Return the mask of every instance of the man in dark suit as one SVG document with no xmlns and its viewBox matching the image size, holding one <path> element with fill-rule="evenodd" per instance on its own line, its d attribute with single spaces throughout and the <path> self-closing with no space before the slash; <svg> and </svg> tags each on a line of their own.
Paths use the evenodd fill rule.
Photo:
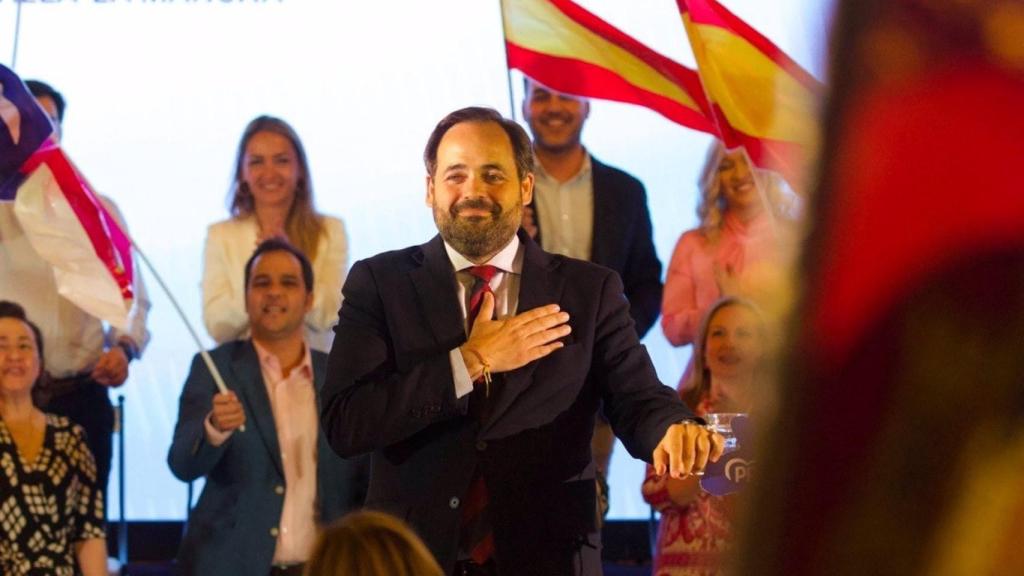
<svg viewBox="0 0 1024 576">
<path fill-rule="evenodd" d="M 532 205 L 525 207 L 523 227 L 544 250 L 597 263 L 612 269 L 620 275 L 638 336 L 643 338 L 660 314 L 662 294 L 661 267 L 653 244 L 652 229 L 644 186 L 639 180 L 623 171 L 602 163 L 588 153 L 581 141 L 581 134 L 589 112 L 589 101 L 585 98 L 558 92 L 526 77 L 523 114 L 533 136 L 536 181 Z M 602 482 L 606 477 L 614 445 L 614 435 L 606 419 L 599 416 L 592 441 L 592 452 Z M 607 512 L 607 494 L 603 494 L 602 510 Z"/>
<path fill-rule="evenodd" d="M 231 575 L 301 574 L 315 539 L 318 524 L 328 522 L 362 503 L 366 481 L 362 463 L 345 461 L 331 451 L 318 425 L 317 395 L 324 381 L 327 355 L 309 348 L 304 341 L 303 320 L 313 301 L 313 273 L 309 261 L 301 252 L 283 240 L 271 239 L 259 245 L 245 267 L 246 305 L 252 332 L 251 340 L 226 343 L 209 353 L 231 390 L 219 394 L 211 374 L 197 354 L 181 396 L 179 416 L 168 458 L 171 471 L 183 482 L 206 476 L 206 485 L 191 518 L 177 559 L 179 573 Z"/>
<path fill-rule="evenodd" d="M 660 314 L 662 290 L 661 267 L 653 242 L 651 223 L 644 186 L 638 179 L 620 169 L 604 164 L 589 154 L 581 141 L 582 130 L 589 115 L 589 100 L 558 92 L 526 78 L 523 114 L 533 136 L 536 183 L 533 202 L 525 211 L 524 228 L 546 251 L 591 261 L 615 270 L 621 276 L 638 336 L 642 339 Z"/>
<path fill-rule="evenodd" d="M 469 108 L 450 113 L 435 129 L 426 146 L 427 200 L 441 235 L 425 244 L 379 255 L 355 264 L 348 278 L 323 393 L 322 424 L 332 447 L 343 456 L 373 451 L 373 472 L 366 504 L 410 521 L 447 571 L 460 574 L 600 574 L 600 538 L 596 530 L 594 470 L 589 443 L 599 402 L 632 455 L 655 463 L 657 470 L 679 477 L 701 468 L 721 453 L 722 439 L 699 425 L 672 390 L 659 384 L 649 357 L 639 343 L 617 274 L 595 264 L 545 253 L 524 234 L 517 234 L 524 205 L 531 199 L 533 180 L 530 141 L 523 129 L 491 109 Z"/>
</svg>

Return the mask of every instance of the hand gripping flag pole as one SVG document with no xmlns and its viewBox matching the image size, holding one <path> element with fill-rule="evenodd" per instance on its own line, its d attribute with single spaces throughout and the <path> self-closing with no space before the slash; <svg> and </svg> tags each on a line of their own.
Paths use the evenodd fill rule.
<svg viewBox="0 0 1024 576">
<path fill-rule="evenodd" d="M 210 372 L 219 391 L 226 394 L 229 390 L 211 357 L 203 345 L 197 332 L 192 324 L 187 318 L 183 310 L 162 278 L 150 261 L 133 240 L 131 245 L 135 253 L 150 272 L 166 295 L 192 337 L 206 366 Z M 245 432 L 244 423 L 238 430 Z"/>
</svg>

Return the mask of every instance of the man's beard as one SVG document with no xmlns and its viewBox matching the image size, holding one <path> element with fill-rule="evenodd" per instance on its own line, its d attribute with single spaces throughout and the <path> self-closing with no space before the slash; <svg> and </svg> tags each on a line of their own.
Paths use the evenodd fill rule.
<svg viewBox="0 0 1024 576">
<path fill-rule="evenodd" d="M 442 238 L 458 252 L 469 259 L 478 259 L 495 254 L 508 244 L 520 226 L 522 218 L 522 202 L 518 202 L 507 211 L 499 204 L 483 198 L 472 198 L 452 205 L 448 212 L 434 205 L 433 210 L 435 222 Z M 490 216 L 458 217 L 463 209 L 490 210 Z"/>
</svg>

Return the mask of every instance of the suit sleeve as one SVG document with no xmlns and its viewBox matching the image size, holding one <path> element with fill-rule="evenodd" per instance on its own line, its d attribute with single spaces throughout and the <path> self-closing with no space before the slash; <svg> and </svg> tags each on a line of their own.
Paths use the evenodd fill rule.
<svg viewBox="0 0 1024 576">
<path fill-rule="evenodd" d="M 670 425 L 694 416 L 673 390 L 659 381 L 650 357 L 630 327 L 629 304 L 623 296 L 622 285 L 617 275 L 608 273 L 601 288 L 601 305 L 595 333 L 593 363 L 590 372 L 599 383 L 604 405 L 604 412 L 616 434 L 633 457 L 651 462 L 655 449 Z"/>
<path fill-rule="evenodd" d="M 630 303 L 630 314 L 634 320 L 637 335 L 641 339 L 654 324 L 660 313 L 663 286 L 661 280 L 662 267 L 653 244 L 653 231 L 644 186 L 637 181 L 636 186 L 638 215 L 630 244 L 629 253 L 623 273 L 624 292 Z"/>
<path fill-rule="evenodd" d="M 218 343 L 225 343 L 239 338 L 248 328 L 248 317 L 245 311 L 244 294 L 237 293 L 233 290 L 229 274 L 243 274 L 244 263 L 233 262 L 228 253 L 229 238 L 214 224 L 208 230 L 204 248 L 204 264 L 202 280 L 203 318 L 208 334 Z"/>
<path fill-rule="evenodd" d="M 168 463 L 172 472 L 178 479 L 187 482 L 208 474 L 220 460 L 228 446 L 232 443 L 233 437 L 229 437 L 223 444 L 215 447 L 206 441 L 204 426 L 204 422 L 212 407 L 212 398 L 217 392 L 213 378 L 200 356 L 196 355 L 193 360 L 191 368 L 180 398 L 179 415 L 168 457 Z"/>
<path fill-rule="evenodd" d="M 329 330 L 337 320 L 342 298 L 341 290 L 344 283 L 348 260 L 348 251 L 346 230 L 343 223 L 340 219 L 325 217 L 323 240 L 315 262 L 314 299 L 312 308 L 306 317 L 306 325 L 318 332 Z"/>
<path fill-rule="evenodd" d="M 321 423 L 332 449 L 340 455 L 347 457 L 391 445 L 415 434 L 431 424 L 465 413 L 467 400 L 456 398 L 448 348 L 438 347 L 410 354 L 400 362 L 396 358 L 395 345 L 386 316 L 382 293 L 370 265 L 364 260 L 353 265 L 345 285 L 343 300 L 322 394 Z"/>
<path fill-rule="evenodd" d="M 693 342 L 700 322 L 701 310 L 697 300 L 694 271 L 691 262 L 698 239 L 697 232 L 691 231 L 682 235 L 676 246 L 668 269 L 663 300 L 662 329 L 667 339 L 674 346 L 682 346 Z"/>
</svg>

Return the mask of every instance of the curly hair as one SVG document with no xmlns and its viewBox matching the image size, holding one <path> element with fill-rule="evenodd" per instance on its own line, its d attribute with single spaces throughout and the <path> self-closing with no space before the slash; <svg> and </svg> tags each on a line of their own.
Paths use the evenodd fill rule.
<svg viewBox="0 0 1024 576">
<path fill-rule="evenodd" d="M 713 243 L 717 242 L 727 207 L 726 200 L 722 191 L 718 168 L 728 151 L 719 140 L 715 140 L 709 148 L 698 181 L 701 195 L 696 212 L 700 222 L 700 230 Z M 782 189 L 782 178 L 774 172 L 751 167 L 751 170 L 757 185 L 764 191 L 773 216 L 780 218 L 789 219 L 793 204 L 785 196 Z"/>
</svg>

